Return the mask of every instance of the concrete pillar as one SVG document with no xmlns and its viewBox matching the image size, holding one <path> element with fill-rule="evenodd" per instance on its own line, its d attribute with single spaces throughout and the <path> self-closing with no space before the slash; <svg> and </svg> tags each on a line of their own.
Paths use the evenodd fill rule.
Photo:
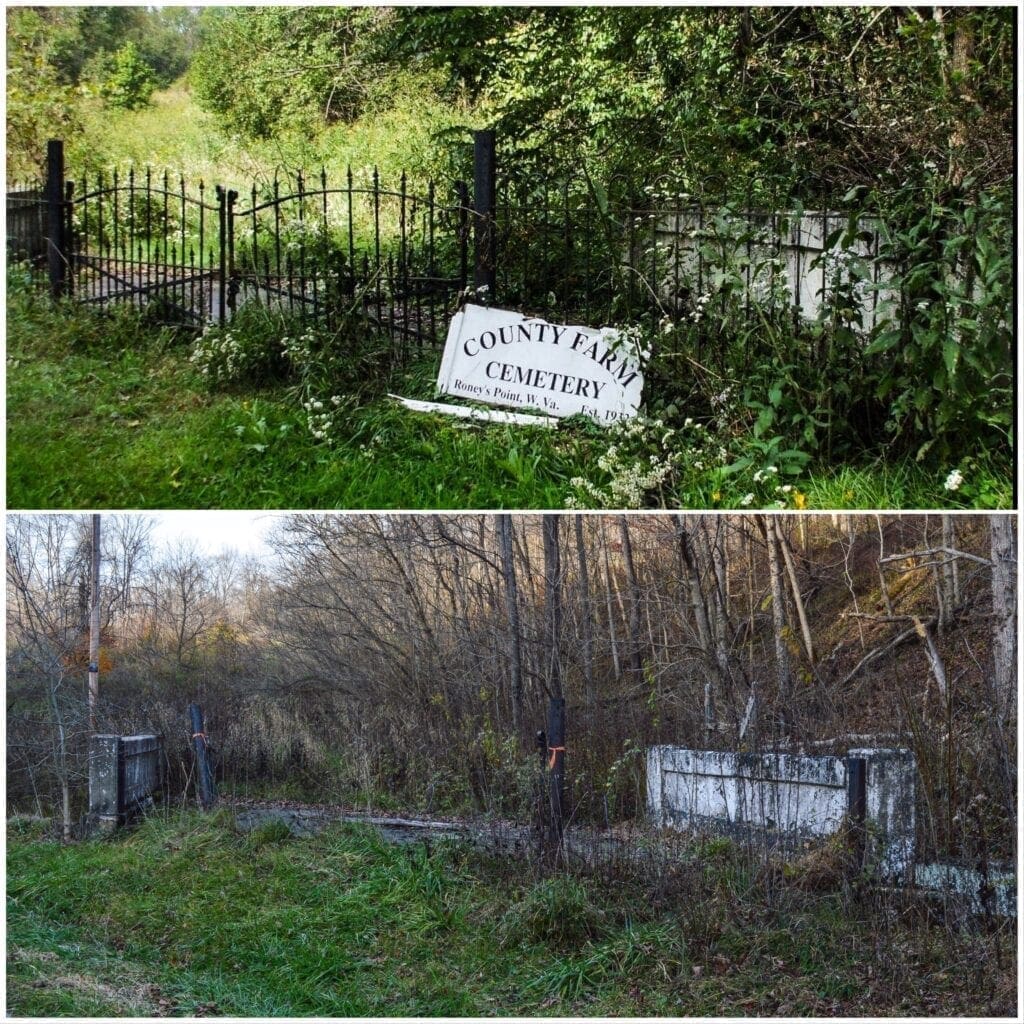
<svg viewBox="0 0 1024 1024">
<path fill-rule="evenodd" d="M 95 733 L 90 739 L 89 762 L 89 813 L 97 818 L 100 829 L 113 830 L 118 826 L 121 801 L 121 736 Z"/>
<path fill-rule="evenodd" d="M 865 864 L 882 878 L 906 883 L 912 881 L 916 851 L 916 801 L 918 770 L 914 753 L 907 749 L 856 748 L 849 751 L 849 756 L 863 758 L 866 763 L 866 847 Z"/>
</svg>

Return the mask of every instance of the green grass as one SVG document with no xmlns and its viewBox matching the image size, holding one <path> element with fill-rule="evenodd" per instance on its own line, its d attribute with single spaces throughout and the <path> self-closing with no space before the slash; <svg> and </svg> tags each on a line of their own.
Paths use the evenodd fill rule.
<svg viewBox="0 0 1024 1024">
<path fill-rule="evenodd" d="M 477 424 L 409 412 L 386 397 L 387 390 L 429 399 L 439 354 L 396 373 L 336 385 L 347 397 L 331 447 L 313 438 L 295 393 L 283 384 L 212 391 L 189 361 L 190 339 L 148 327 L 130 312 L 107 318 L 68 304 L 57 306 L 17 284 L 8 295 L 7 374 L 7 501 L 10 508 L 517 508 L 562 508 L 577 491 L 570 481 L 580 476 L 605 485 L 598 461 L 612 441 L 589 423 L 563 423 L 558 430 Z M 1011 464 L 977 455 L 961 464 L 967 481 L 958 493 L 943 491 L 944 471 L 904 462 L 811 467 L 798 479 L 789 507 L 846 509 L 874 508 L 1009 507 L 1012 501 Z M 648 505 L 690 508 L 752 508 L 776 495 L 765 489 L 751 506 L 742 505 L 750 480 L 697 469 L 684 461 L 672 485 L 647 496 Z"/>
<path fill-rule="evenodd" d="M 315 442 L 306 427 L 304 413 L 278 389 L 249 394 L 210 394 L 188 363 L 188 344 L 121 325 L 105 323 L 88 314 L 33 306 L 25 317 L 10 313 L 8 339 L 8 507 L 70 508 L 85 507 L 203 508 L 208 507 L 438 508 L 559 506 L 573 465 L 537 427 L 518 431 L 506 426 L 475 426 L 407 412 L 385 397 L 376 397 L 349 419 L 334 448 Z"/>
<path fill-rule="evenodd" d="M 9 827 L 7 852 L 8 1011 L 14 1016 L 177 1015 L 216 1013 L 235 1016 L 704 1015 L 766 1014 L 1007 1013 L 1013 1002 L 1012 928 L 1002 936 L 1002 968 L 991 963 L 992 937 L 957 936 L 929 924 L 890 923 L 889 930 L 837 894 L 777 894 L 771 908 L 744 873 L 710 862 L 688 881 L 692 890 L 666 897 L 665 878 L 649 883 L 565 877 L 534 878 L 526 865 L 489 859 L 457 845 L 388 846 L 373 829 L 339 825 L 313 838 L 298 840 L 273 827 L 240 836 L 223 811 L 203 821 L 192 813 L 147 821 L 136 832 L 68 846 L 46 841 L 37 827 Z"/>
</svg>

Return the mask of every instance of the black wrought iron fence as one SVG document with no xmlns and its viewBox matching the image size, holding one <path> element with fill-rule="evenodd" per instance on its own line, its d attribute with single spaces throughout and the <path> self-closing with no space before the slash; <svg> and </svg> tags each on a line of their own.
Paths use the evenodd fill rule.
<svg viewBox="0 0 1024 1024">
<path fill-rule="evenodd" d="M 155 177 L 149 168 L 138 174 L 134 168 L 121 175 L 116 170 L 107 178 L 101 172 L 91 179 L 86 174 L 69 189 L 69 234 L 65 240 L 68 270 L 65 290 L 82 302 L 95 305 L 127 303 L 148 307 L 161 321 L 196 325 L 219 316 L 226 295 L 223 253 L 225 193 L 218 185 L 213 196 L 201 180 L 193 191 L 182 176 L 173 181 L 167 171 Z"/>
<path fill-rule="evenodd" d="M 311 183 L 301 173 L 291 182 L 275 181 L 262 190 L 253 185 L 242 208 L 235 193 L 227 194 L 227 309 L 254 300 L 303 319 L 320 319 L 333 326 L 348 316 L 357 315 L 400 341 L 433 342 L 438 339 L 454 301 L 467 283 L 470 210 L 466 185 L 456 182 L 448 202 L 440 201 L 435 184 L 429 181 L 422 195 L 413 190 L 403 172 L 397 190 L 384 187 L 375 168 L 368 183 L 357 185 L 350 168 L 341 187 L 332 187 L 324 170 Z"/>
<path fill-rule="evenodd" d="M 251 185 L 243 191 L 144 169 L 66 180 L 61 143 L 50 143 L 47 182 L 8 193 L 8 248 L 46 264 L 52 292 L 104 307 L 122 303 L 143 306 L 161 322 L 194 326 L 225 321 L 248 302 L 334 329 L 354 316 L 402 346 L 439 343 L 461 295 L 472 285 L 479 300 L 591 325 L 641 323 L 655 330 L 666 320 L 696 324 L 697 345 L 721 343 L 726 319 L 760 314 L 844 325 L 866 333 L 899 306 L 897 247 L 883 221 L 840 208 L 757 210 L 749 196 L 713 199 L 649 189 L 626 200 L 614 200 L 584 173 L 500 165 L 493 132 L 475 133 L 473 189 L 462 181 L 415 185 L 403 173 L 397 182 L 383 182 L 376 169 L 363 181 L 349 171 L 339 183 L 325 173 Z M 950 264 L 949 274 L 962 274 L 969 252 Z"/>
<path fill-rule="evenodd" d="M 441 337 L 458 296 L 467 287 L 472 211 L 468 187 L 461 181 L 439 188 L 433 181 L 415 189 L 403 172 L 395 188 L 386 185 L 375 168 L 368 181 L 357 181 L 350 169 L 341 184 L 330 182 L 325 169 L 311 180 L 301 173 L 293 179 L 251 185 L 243 197 L 238 190 L 138 168 L 67 180 L 61 143 L 51 143 L 46 188 L 8 193 L 8 208 L 27 211 L 23 220 L 8 219 L 18 234 L 8 234 L 8 248 L 46 259 L 52 293 L 102 308 L 124 303 L 145 309 L 157 322 L 197 327 L 210 323 L 226 323 L 243 304 L 256 302 L 274 311 L 333 329 L 353 315 L 400 343 L 435 344 Z"/>
<path fill-rule="evenodd" d="M 46 256 L 46 205 L 44 187 L 40 182 L 27 183 L 16 183 L 8 187 L 6 199 L 6 245 L 9 258 L 37 263 Z"/>
</svg>

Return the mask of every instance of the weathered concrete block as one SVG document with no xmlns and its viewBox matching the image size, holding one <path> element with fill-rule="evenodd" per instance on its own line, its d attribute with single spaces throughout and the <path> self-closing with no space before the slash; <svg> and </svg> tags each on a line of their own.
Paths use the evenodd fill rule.
<svg viewBox="0 0 1024 1024">
<path fill-rule="evenodd" d="M 866 765 L 866 815 L 867 833 L 866 862 L 881 877 L 907 882 L 912 880 L 916 848 L 916 798 L 918 771 L 915 755 L 908 749 L 857 748 L 849 751 L 849 756 L 864 758 Z"/>
<path fill-rule="evenodd" d="M 121 802 L 123 810 L 127 812 L 133 807 L 151 800 L 153 794 L 160 786 L 160 739 L 154 735 L 138 735 L 121 738 L 121 755 L 123 766 Z"/>
<path fill-rule="evenodd" d="M 152 794 L 159 788 L 161 779 L 160 760 L 162 752 L 162 739 L 153 735 L 122 736 L 106 734 L 96 734 L 91 737 L 89 755 L 89 812 L 98 822 L 101 828 L 115 828 L 140 808 L 152 802 Z"/>
<path fill-rule="evenodd" d="M 915 865 L 913 881 L 918 887 L 962 901 L 969 913 L 980 914 L 987 910 L 996 916 L 1017 917 L 1017 898 L 1016 875 L 1013 865 L 990 865 L 987 879 L 976 869 L 962 865 L 937 863 Z"/>
<path fill-rule="evenodd" d="M 91 736 L 89 754 L 89 805 L 91 814 L 96 815 L 102 825 L 116 824 L 119 816 L 120 800 L 120 774 L 119 769 L 121 736 L 104 734 Z"/>
<path fill-rule="evenodd" d="M 790 840 L 827 835 L 837 830 L 846 812 L 846 771 L 843 759 L 806 757 L 788 754 L 743 754 L 661 747 L 654 757 L 649 756 L 649 772 L 660 774 L 660 786 L 648 780 L 652 815 L 660 824 L 683 829 L 702 829 L 740 835 L 753 828 L 787 834 Z"/>
<path fill-rule="evenodd" d="M 784 847 L 798 845 L 802 840 L 827 836 L 838 832 L 849 812 L 848 773 L 846 758 L 778 753 L 748 754 L 660 746 L 649 748 L 647 762 L 647 791 L 650 819 L 659 826 L 740 836 L 758 834 Z M 916 760 L 908 750 L 856 749 L 848 754 L 865 760 L 865 815 L 867 828 L 866 861 L 880 877 L 906 879 L 912 871 L 915 849 Z"/>
</svg>

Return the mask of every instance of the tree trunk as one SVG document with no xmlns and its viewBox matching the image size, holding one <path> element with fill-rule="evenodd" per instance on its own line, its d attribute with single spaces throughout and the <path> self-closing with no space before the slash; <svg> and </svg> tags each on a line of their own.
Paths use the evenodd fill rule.
<svg viewBox="0 0 1024 1024">
<path fill-rule="evenodd" d="M 512 713 L 513 717 L 513 730 L 518 739 L 521 733 L 523 685 L 521 635 L 519 617 L 518 589 L 515 571 L 511 515 L 501 514 L 497 517 L 501 560 L 509 638 Z"/>
<path fill-rule="evenodd" d="M 548 514 L 542 517 L 542 527 L 545 573 L 545 609 L 548 655 L 547 680 L 549 695 L 548 745 L 549 790 L 551 822 L 551 838 L 560 850 L 563 827 L 564 810 L 566 734 L 565 727 L 565 702 L 562 689 L 560 644 L 562 619 L 562 570 L 559 533 L 560 516 Z"/>
<path fill-rule="evenodd" d="M 100 608 L 99 579 L 100 557 L 100 514 L 92 514 L 91 552 L 91 591 L 88 687 L 89 730 L 92 734 L 98 730 L 96 717 L 99 697 Z"/>
<path fill-rule="evenodd" d="M 942 536 L 942 547 L 948 550 L 942 554 L 940 570 L 940 605 L 939 628 L 941 634 L 952 624 L 955 609 L 960 605 L 960 592 L 959 570 L 957 558 L 948 552 L 956 550 L 956 536 L 953 516 L 943 514 L 941 518 Z"/>
<path fill-rule="evenodd" d="M 775 521 L 774 526 L 779 548 L 783 556 L 796 611 L 811 669 L 813 670 L 815 661 L 813 645 L 809 624 L 800 590 L 789 542 L 784 533 Z"/>
<path fill-rule="evenodd" d="M 711 678 L 705 681 L 704 692 L 704 728 L 706 736 L 714 726 L 716 692 L 711 680 L 719 682 L 719 691 L 727 676 L 727 668 L 724 662 L 724 653 L 717 643 L 713 633 L 707 605 L 701 584 L 699 568 L 690 532 L 687 528 L 684 516 L 678 514 L 676 518 L 679 532 L 680 555 L 696 623 L 698 640 L 703 652 Z"/>
<path fill-rule="evenodd" d="M 559 698 L 563 696 L 562 688 L 561 655 L 560 645 L 562 621 L 562 571 L 559 532 L 559 515 L 547 514 L 542 517 L 543 546 L 545 570 L 545 607 L 547 662 L 545 676 L 550 697 Z"/>
<path fill-rule="evenodd" d="M 993 565 L 991 587 L 993 615 L 993 650 L 994 690 L 1003 721 L 1011 721 L 1017 713 L 1017 682 L 1016 673 L 1017 651 L 1017 572 L 1015 518 L 1011 515 L 992 515 L 990 519 L 990 552 Z"/>
<path fill-rule="evenodd" d="M 577 514 L 574 518 L 574 526 L 581 596 L 582 665 L 587 704 L 592 706 L 595 700 L 594 681 L 593 648 L 594 644 L 593 625 L 589 576 L 583 530 L 583 517 Z"/>
<path fill-rule="evenodd" d="M 618 517 L 621 543 L 629 590 L 628 630 L 629 636 L 629 657 L 630 669 L 634 685 L 639 685 L 643 679 L 643 664 L 639 634 L 640 630 L 640 594 L 633 556 L 632 544 L 629 532 L 627 519 L 624 515 Z"/>
<path fill-rule="evenodd" d="M 608 637 L 612 659 L 614 677 L 617 683 L 621 675 L 621 667 L 614 620 L 614 610 L 612 600 L 612 581 L 608 551 L 608 544 L 605 529 L 605 519 L 600 517 L 600 539 L 603 558 L 603 566 L 608 623 Z"/>
<path fill-rule="evenodd" d="M 790 717 L 788 705 L 792 689 L 792 682 L 788 648 L 786 642 L 785 594 L 779 549 L 779 544 L 774 516 L 766 516 L 762 528 L 766 537 L 772 595 L 772 609 L 778 697 L 782 729 L 786 731 L 790 723 Z"/>
</svg>

